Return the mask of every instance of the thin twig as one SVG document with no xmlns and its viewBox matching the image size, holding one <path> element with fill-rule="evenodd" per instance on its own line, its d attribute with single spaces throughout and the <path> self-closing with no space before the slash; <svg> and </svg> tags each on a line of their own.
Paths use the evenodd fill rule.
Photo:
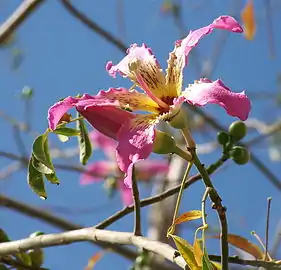
<svg viewBox="0 0 281 270">
<path fill-rule="evenodd" d="M 69 0 L 62 0 L 60 1 L 67 11 L 80 21 L 89 28 L 104 38 L 112 44 L 116 46 L 122 53 L 125 53 L 128 47 L 127 45 L 126 45 L 120 40 L 107 31 L 105 30 L 99 25 L 95 22 L 89 18 L 75 7 L 71 3 Z"/>
<path fill-rule="evenodd" d="M 265 261 L 269 258 L 268 253 L 268 248 L 269 234 L 269 230 L 270 214 L 270 210 L 272 198 L 270 196 L 267 200 L 268 204 L 267 205 L 267 211 L 266 222 L 266 226 L 265 243 L 265 250 L 264 259 Z"/>
<path fill-rule="evenodd" d="M 274 59 L 275 55 L 274 43 L 274 39 L 272 23 L 272 14 L 270 4 L 271 6 L 270 0 L 264 0 L 265 9 L 266 15 L 267 33 L 269 46 L 269 54 L 272 59 Z"/>
<path fill-rule="evenodd" d="M 43 210 L 27 204 L 8 197 L 0 194 L 0 206 L 13 210 L 21 214 L 29 216 L 45 222 L 55 227 L 59 228 L 63 230 L 73 230 L 82 229 L 82 226 L 71 222 L 53 214 Z M 105 249 L 112 249 L 112 251 L 117 253 L 122 256 L 130 260 L 135 260 L 138 255 L 138 253 L 134 251 L 119 245 L 111 244 L 100 243 L 96 242 L 95 244 Z M 170 270 L 171 268 L 169 265 L 168 267 L 164 264 L 156 261 L 152 261 L 151 264 L 157 269 Z M 133 206 L 131 211 L 133 213 Z"/>
<path fill-rule="evenodd" d="M 43 0 L 24 0 L 20 5 L 13 13 L 0 27 L 0 43 L 4 42 L 21 24 L 37 7 L 45 1 Z"/>
<path fill-rule="evenodd" d="M 203 180 L 206 187 L 209 188 L 209 196 L 213 203 L 213 207 L 217 212 L 220 221 L 221 229 L 221 254 L 222 254 L 221 258 L 222 270 L 227 270 L 228 268 L 228 242 L 227 238 L 228 232 L 227 223 L 226 212 L 226 208 L 222 205 L 221 201 L 222 201 L 220 197 L 214 187 L 207 171 L 201 163 L 199 159 L 196 154 L 195 152 L 194 155 L 194 164 L 197 168 L 202 177 Z"/>
<path fill-rule="evenodd" d="M 281 269 L 281 265 L 274 262 L 267 262 L 259 260 L 245 260 L 240 258 L 236 256 L 232 257 L 228 257 L 228 262 L 234 264 L 242 265 L 246 265 L 256 267 L 262 267 L 265 269 L 272 269 L 270 270 L 277 269 Z M 218 262 L 222 261 L 221 260 L 221 256 L 215 255 L 209 255 L 210 260 Z"/>
<path fill-rule="evenodd" d="M 134 211 L 135 215 L 134 226 L 134 235 L 139 236 L 141 236 L 141 215 L 140 202 L 139 193 L 136 176 L 135 167 L 133 164 L 132 181 L 132 189 L 134 204 Z"/>
</svg>

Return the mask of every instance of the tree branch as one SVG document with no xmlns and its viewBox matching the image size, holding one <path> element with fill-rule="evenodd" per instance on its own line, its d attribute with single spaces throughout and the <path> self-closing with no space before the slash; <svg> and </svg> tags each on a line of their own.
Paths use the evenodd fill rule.
<svg viewBox="0 0 281 270">
<path fill-rule="evenodd" d="M 1 43 L 15 31 L 20 25 L 37 7 L 45 1 L 43 0 L 24 0 L 20 5 L 11 15 L 0 27 L 0 43 Z"/>
<path fill-rule="evenodd" d="M 13 210 L 21 214 L 36 218 L 60 229 L 65 230 L 73 230 L 82 229 L 82 226 L 68 221 L 62 218 L 43 210 L 10 198 L 0 194 L 0 206 L 8 208 Z M 114 252 L 130 260 L 135 260 L 138 255 L 138 253 L 134 251 L 124 247 L 117 245 L 108 243 L 96 242 L 94 243 L 102 248 L 110 249 Z M 152 266 L 158 267 L 157 269 L 169 270 L 172 267 L 167 267 L 164 263 L 159 263 L 156 261 L 152 261 Z"/>
<path fill-rule="evenodd" d="M 38 236 L 34 238 L 28 238 L 20 240 L 2 243 L 0 245 L 0 256 L 5 255 L 12 254 L 31 249 L 37 248 L 41 248 L 53 246 L 66 245 L 71 243 L 88 241 L 101 243 L 106 243 L 122 245 L 131 245 L 135 246 L 139 248 L 143 248 L 147 250 L 162 256 L 171 262 L 175 263 L 183 269 L 184 269 L 186 264 L 184 260 L 181 256 L 174 258 L 175 250 L 170 246 L 166 244 L 155 241 L 144 237 L 138 236 L 133 235 L 132 233 L 102 230 L 91 228 L 85 228 L 81 229 L 67 232 L 55 234 L 50 234 Z"/>
<path fill-rule="evenodd" d="M 276 269 L 281 269 L 281 265 L 274 262 L 270 262 L 254 260 L 248 260 L 240 259 L 239 257 L 235 256 L 231 257 L 228 257 L 228 262 L 234 264 L 242 265 L 246 265 L 256 267 L 262 267 L 265 269 L 271 270 Z M 210 260 L 218 262 L 222 261 L 221 260 L 221 256 L 215 255 L 209 255 Z"/>
<path fill-rule="evenodd" d="M 128 47 L 128 46 L 123 43 L 123 42 L 116 37 L 115 38 L 112 34 L 105 30 L 95 22 L 89 18 L 75 7 L 71 4 L 69 0 L 62 0 L 60 1 L 67 11 L 76 18 L 89 28 L 108 41 L 115 46 L 123 53 L 125 53 Z"/>
<path fill-rule="evenodd" d="M 132 175 L 133 173 L 132 180 L 132 189 L 134 204 L 135 219 L 134 222 L 134 235 L 139 236 L 141 236 L 141 215 L 140 202 L 139 193 L 136 176 L 135 166 L 133 166 L 133 170 Z"/>
</svg>

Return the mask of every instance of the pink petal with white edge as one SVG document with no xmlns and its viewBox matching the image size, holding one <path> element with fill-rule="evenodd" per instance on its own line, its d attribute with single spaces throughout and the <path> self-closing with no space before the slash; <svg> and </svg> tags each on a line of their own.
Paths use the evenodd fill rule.
<svg viewBox="0 0 281 270">
<path fill-rule="evenodd" d="M 196 83 L 189 86 L 182 94 L 186 99 L 187 102 L 193 105 L 200 106 L 204 106 L 209 103 L 213 104 L 217 104 L 224 108 L 228 114 L 232 116 L 237 117 L 244 121 L 248 118 L 249 113 L 251 109 L 251 104 L 249 99 L 244 93 L 244 91 L 240 93 L 236 93 L 232 92 L 229 88 L 225 86 L 221 80 L 212 81 L 207 79 L 202 79 Z"/>
<path fill-rule="evenodd" d="M 191 50 L 199 43 L 200 39 L 209 34 L 215 29 L 227 30 L 233 32 L 239 33 L 243 32 L 243 30 L 239 23 L 232 17 L 230 16 L 221 16 L 216 19 L 209 25 L 196 30 L 190 32 L 188 36 L 182 40 L 177 41 L 176 44 L 175 53 L 180 62 L 182 66 L 182 69 L 186 64 L 187 66 L 188 61 L 187 57 Z M 183 57 L 185 58 L 182 62 L 181 58 Z"/>
<path fill-rule="evenodd" d="M 141 47 L 136 44 L 132 44 L 127 50 L 127 56 L 124 57 L 118 64 L 114 65 L 113 65 L 111 61 L 107 63 L 106 68 L 106 69 L 111 76 L 115 78 L 117 73 L 124 77 L 128 77 L 133 80 L 135 80 L 135 75 L 130 72 L 129 68 L 129 64 L 134 60 L 139 60 L 145 62 L 149 62 L 154 66 L 158 68 L 160 68 L 159 64 L 156 59 L 152 52 L 153 51 L 144 44 L 143 43 Z"/>
<path fill-rule="evenodd" d="M 154 177 L 159 174 L 163 174 L 167 173 L 169 169 L 169 165 L 167 161 L 165 160 L 152 160 L 151 159 L 147 160 L 141 161 L 136 164 L 136 176 L 137 180 L 147 181 L 151 180 Z"/>
<path fill-rule="evenodd" d="M 155 135 L 154 125 L 156 124 L 157 119 L 155 115 L 139 115 L 137 118 L 129 122 L 121 128 L 117 136 L 118 144 L 117 149 L 117 162 L 120 170 L 126 173 L 124 181 L 127 186 L 130 187 L 132 186 L 132 175 L 133 165 L 139 161 L 147 158 L 150 154 L 152 152 Z"/>
<path fill-rule="evenodd" d="M 131 205 L 133 203 L 132 190 L 131 188 L 127 187 L 124 183 L 124 181 L 120 180 L 118 182 L 121 198 L 124 205 L 127 206 Z"/>
<path fill-rule="evenodd" d="M 111 175 L 115 175 L 117 167 L 115 162 L 107 161 L 98 161 L 88 165 L 86 169 L 87 172 L 82 173 L 80 179 L 80 184 L 83 185 L 90 184 L 94 182 L 102 181 L 105 178 Z"/>
</svg>

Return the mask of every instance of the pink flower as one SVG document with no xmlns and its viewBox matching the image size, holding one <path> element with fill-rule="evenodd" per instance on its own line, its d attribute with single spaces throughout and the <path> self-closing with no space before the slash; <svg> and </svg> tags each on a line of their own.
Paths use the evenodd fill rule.
<svg viewBox="0 0 281 270">
<path fill-rule="evenodd" d="M 109 159 L 95 162 L 87 165 L 87 171 L 81 175 L 80 179 L 80 183 L 83 185 L 90 184 L 96 182 L 103 181 L 110 176 L 114 177 L 116 180 L 116 184 L 120 192 L 122 200 L 125 205 L 129 205 L 132 204 L 132 197 L 131 188 L 128 188 L 124 183 L 124 175 L 119 169 L 115 159 L 112 155 L 115 151 L 116 141 L 106 136 L 101 133 L 96 131 L 92 131 L 89 135 L 93 144 L 96 148 L 94 149 L 101 148 Z M 169 166 L 167 162 L 163 160 L 146 160 L 139 162 L 136 166 L 136 176 L 137 180 L 148 181 L 158 174 L 163 174 L 168 172 Z"/>
<path fill-rule="evenodd" d="M 150 48 L 145 45 L 139 46 L 133 43 L 127 52 L 127 56 L 116 65 L 111 62 L 107 63 L 106 68 L 110 75 L 115 77 L 117 73 L 132 80 L 136 86 L 142 89 L 145 93 L 141 93 L 134 90 L 128 90 L 124 88 L 111 88 L 107 91 L 101 91 L 95 96 L 85 95 L 80 98 L 69 97 L 57 103 L 49 109 L 49 126 L 51 130 L 55 129 L 62 115 L 71 107 L 75 107 L 89 122 L 95 128 L 106 135 L 118 141 L 117 149 L 117 160 L 120 170 L 126 173 L 125 182 L 131 188 L 131 181 L 133 164 L 148 157 L 152 151 L 156 133 L 155 126 L 159 120 L 170 122 L 177 114 L 183 102 L 198 106 L 204 106 L 209 103 L 221 105 L 229 115 L 237 117 L 243 120 L 247 119 L 250 109 L 250 102 L 244 92 L 234 93 L 219 80 L 213 81 L 203 78 L 190 85 L 186 89 L 182 90 L 183 76 L 183 69 L 187 65 L 189 52 L 199 43 L 201 38 L 210 33 L 215 29 L 221 29 L 239 33 L 243 31 L 238 22 L 230 16 L 221 16 L 205 27 L 190 32 L 188 36 L 182 40 L 177 41 L 173 50 L 169 55 L 168 66 L 165 76 Z M 132 111 L 146 111 L 151 114 L 133 114 Z"/>
</svg>

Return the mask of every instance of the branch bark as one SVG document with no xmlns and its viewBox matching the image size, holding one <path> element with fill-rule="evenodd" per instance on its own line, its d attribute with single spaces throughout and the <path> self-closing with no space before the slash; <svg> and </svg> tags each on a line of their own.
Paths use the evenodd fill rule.
<svg viewBox="0 0 281 270">
<path fill-rule="evenodd" d="M 20 5 L 11 15 L 0 27 L 0 43 L 1 43 L 13 33 L 21 24 L 37 7 L 45 1 L 43 0 L 24 0 Z"/>
<path fill-rule="evenodd" d="M 20 240 L 2 243 L 0 245 L 0 256 L 5 255 L 12 254 L 31 249 L 38 248 L 42 248 L 46 247 L 55 246 L 66 245 L 71 243 L 88 241 L 100 243 L 124 245 L 131 245 L 135 246 L 139 248 L 143 248 L 147 250 L 162 256 L 166 259 L 176 264 L 184 270 L 186 264 L 183 258 L 179 256 L 175 258 L 174 255 L 176 250 L 169 245 L 140 236 L 136 236 L 132 233 L 112 231 L 93 229 L 95 228 L 85 228 L 83 229 L 75 230 L 67 232 L 55 234 L 50 234 L 38 236 L 34 238 L 28 238 Z"/>
</svg>

